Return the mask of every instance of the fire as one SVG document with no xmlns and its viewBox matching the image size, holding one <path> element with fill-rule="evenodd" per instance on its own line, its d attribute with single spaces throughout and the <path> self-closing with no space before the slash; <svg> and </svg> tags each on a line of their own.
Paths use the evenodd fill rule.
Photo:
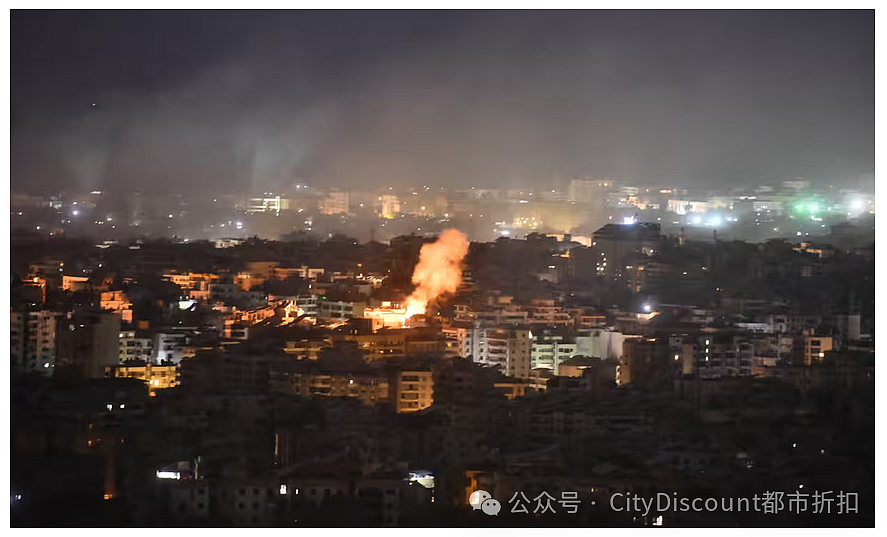
<svg viewBox="0 0 887 537">
<path fill-rule="evenodd" d="M 364 316 L 375 320 L 383 327 L 406 327 L 413 316 L 426 313 L 427 305 L 442 295 L 455 292 L 461 282 L 462 262 L 468 250 L 468 242 L 464 234 L 452 228 L 444 231 L 434 243 L 424 245 L 421 250 L 419 261 L 414 270 L 412 281 L 417 287 L 411 295 L 406 298 L 402 307 L 392 307 L 391 302 L 383 302 L 381 308 L 365 308 Z"/>
<path fill-rule="evenodd" d="M 424 245 L 421 250 L 419 261 L 414 270 L 412 281 L 417 286 L 413 293 L 405 300 L 405 307 L 404 322 L 416 314 L 424 314 L 430 302 L 445 294 L 455 293 L 461 281 L 462 271 L 462 262 L 468 251 L 468 242 L 466 236 L 456 229 L 446 229 L 434 243 Z"/>
</svg>

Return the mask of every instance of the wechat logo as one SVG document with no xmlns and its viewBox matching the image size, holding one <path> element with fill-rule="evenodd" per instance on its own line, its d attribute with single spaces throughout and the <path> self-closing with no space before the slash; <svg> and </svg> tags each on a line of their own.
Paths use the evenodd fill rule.
<svg viewBox="0 0 887 537">
<path fill-rule="evenodd" d="M 497 500 L 493 499 L 488 492 L 481 490 L 476 490 L 469 497 L 469 502 L 474 510 L 481 509 L 486 515 L 497 516 L 501 508 L 500 504 Z"/>
</svg>

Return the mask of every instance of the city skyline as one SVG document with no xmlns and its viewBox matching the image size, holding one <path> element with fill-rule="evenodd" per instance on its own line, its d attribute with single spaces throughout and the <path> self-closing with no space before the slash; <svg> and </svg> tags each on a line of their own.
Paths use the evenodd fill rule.
<svg viewBox="0 0 887 537">
<path fill-rule="evenodd" d="M 11 13 L 10 361 L 10 523 L 11 527 L 178 528 L 465 528 L 479 533 L 491 528 L 753 528 L 870 527 L 876 522 L 875 343 L 874 11 L 76 11 L 46 10 Z"/>
</svg>

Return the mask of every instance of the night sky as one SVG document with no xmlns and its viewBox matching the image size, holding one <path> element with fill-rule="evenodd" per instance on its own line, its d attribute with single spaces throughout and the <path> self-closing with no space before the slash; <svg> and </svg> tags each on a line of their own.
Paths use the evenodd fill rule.
<svg viewBox="0 0 887 537">
<path fill-rule="evenodd" d="M 793 177 L 855 185 L 860 174 L 874 173 L 874 15 L 872 11 L 724 12 L 230 12 L 35 12 L 13 11 L 11 19 L 11 188 L 46 193 L 62 189 L 127 188 L 138 185 L 189 192 L 277 188 L 299 181 L 318 186 L 527 186 L 560 175 L 616 176 L 639 182 L 693 186 L 773 183 Z"/>
</svg>

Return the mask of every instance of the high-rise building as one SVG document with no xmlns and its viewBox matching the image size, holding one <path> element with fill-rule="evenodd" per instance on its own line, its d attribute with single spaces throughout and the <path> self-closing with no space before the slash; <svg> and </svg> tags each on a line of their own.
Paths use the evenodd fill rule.
<svg viewBox="0 0 887 537">
<path fill-rule="evenodd" d="M 121 317 L 117 312 L 97 310 L 75 310 L 66 314 L 58 320 L 57 353 L 56 363 L 58 367 L 72 368 L 83 378 L 104 378 L 106 367 L 119 363 L 119 346 Z"/>
<path fill-rule="evenodd" d="M 119 358 L 121 363 L 132 361 L 153 361 L 154 355 L 152 338 L 146 334 L 133 330 L 124 330 L 119 333 Z"/>
<path fill-rule="evenodd" d="M 659 224 L 645 223 L 635 223 L 631 224 L 608 224 L 596 231 L 593 236 L 593 254 L 601 259 L 596 261 L 597 269 L 597 275 L 618 280 L 627 280 L 636 270 L 639 259 L 655 254 L 660 248 L 661 237 Z"/>
<path fill-rule="evenodd" d="M 697 372 L 701 378 L 714 378 L 734 376 L 752 376 L 754 369 L 754 345 L 747 336 L 741 335 L 718 333 L 700 335 L 696 340 L 694 361 Z"/>
<path fill-rule="evenodd" d="M 36 372 L 52 376 L 56 362 L 56 338 L 58 313 L 47 310 L 32 311 L 28 310 L 21 311 L 11 311 L 10 358 L 12 368 L 19 371 Z"/>
<path fill-rule="evenodd" d="M 646 338 L 637 337 L 624 340 L 624 351 L 616 370 L 616 381 L 619 386 L 630 384 L 638 386 L 650 386 L 668 380 L 680 373 L 681 361 L 674 359 L 669 348 L 669 342 L 660 338 Z"/>
<path fill-rule="evenodd" d="M 400 370 L 395 372 L 389 385 L 391 393 L 391 399 L 398 413 L 419 411 L 432 405 L 434 401 L 434 373 L 430 370 Z"/>
<path fill-rule="evenodd" d="M 349 192 L 341 189 L 330 189 L 327 192 L 321 203 L 321 210 L 322 214 L 345 214 L 349 212 L 350 202 Z"/>
<path fill-rule="evenodd" d="M 478 321 L 471 327 L 457 329 L 457 337 L 459 341 L 460 354 L 464 357 L 470 357 L 474 363 L 492 367 L 497 367 L 506 375 L 515 377 L 526 378 L 530 376 L 533 338 L 531 332 L 528 328 L 512 327 L 485 327 Z"/>
<path fill-rule="evenodd" d="M 808 332 L 794 337 L 792 352 L 792 362 L 796 365 L 803 365 L 808 366 L 822 361 L 825 356 L 825 352 L 833 350 L 833 337 L 812 335 L 812 332 Z"/>
<path fill-rule="evenodd" d="M 577 354 L 577 346 L 574 336 L 563 334 L 543 334 L 535 335 L 532 345 L 531 356 L 531 365 L 532 369 L 541 368 L 551 370 L 554 375 L 559 375 L 559 364 Z"/>
<path fill-rule="evenodd" d="M 385 218 L 392 218 L 401 212 L 401 203 L 397 195 L 385 194 L 378 198 L 379 213 Z"/>
<path fill-rule="evenodd" d="M 289 209 L 289 204 L 290 200 L 288 198 L 284 198 L 278 195 L 279 196 L 256 198 L 250 198 L 248 201 L 247 212 L 273 212 L 278 213 L 281 211 Z"/>
</svg>

